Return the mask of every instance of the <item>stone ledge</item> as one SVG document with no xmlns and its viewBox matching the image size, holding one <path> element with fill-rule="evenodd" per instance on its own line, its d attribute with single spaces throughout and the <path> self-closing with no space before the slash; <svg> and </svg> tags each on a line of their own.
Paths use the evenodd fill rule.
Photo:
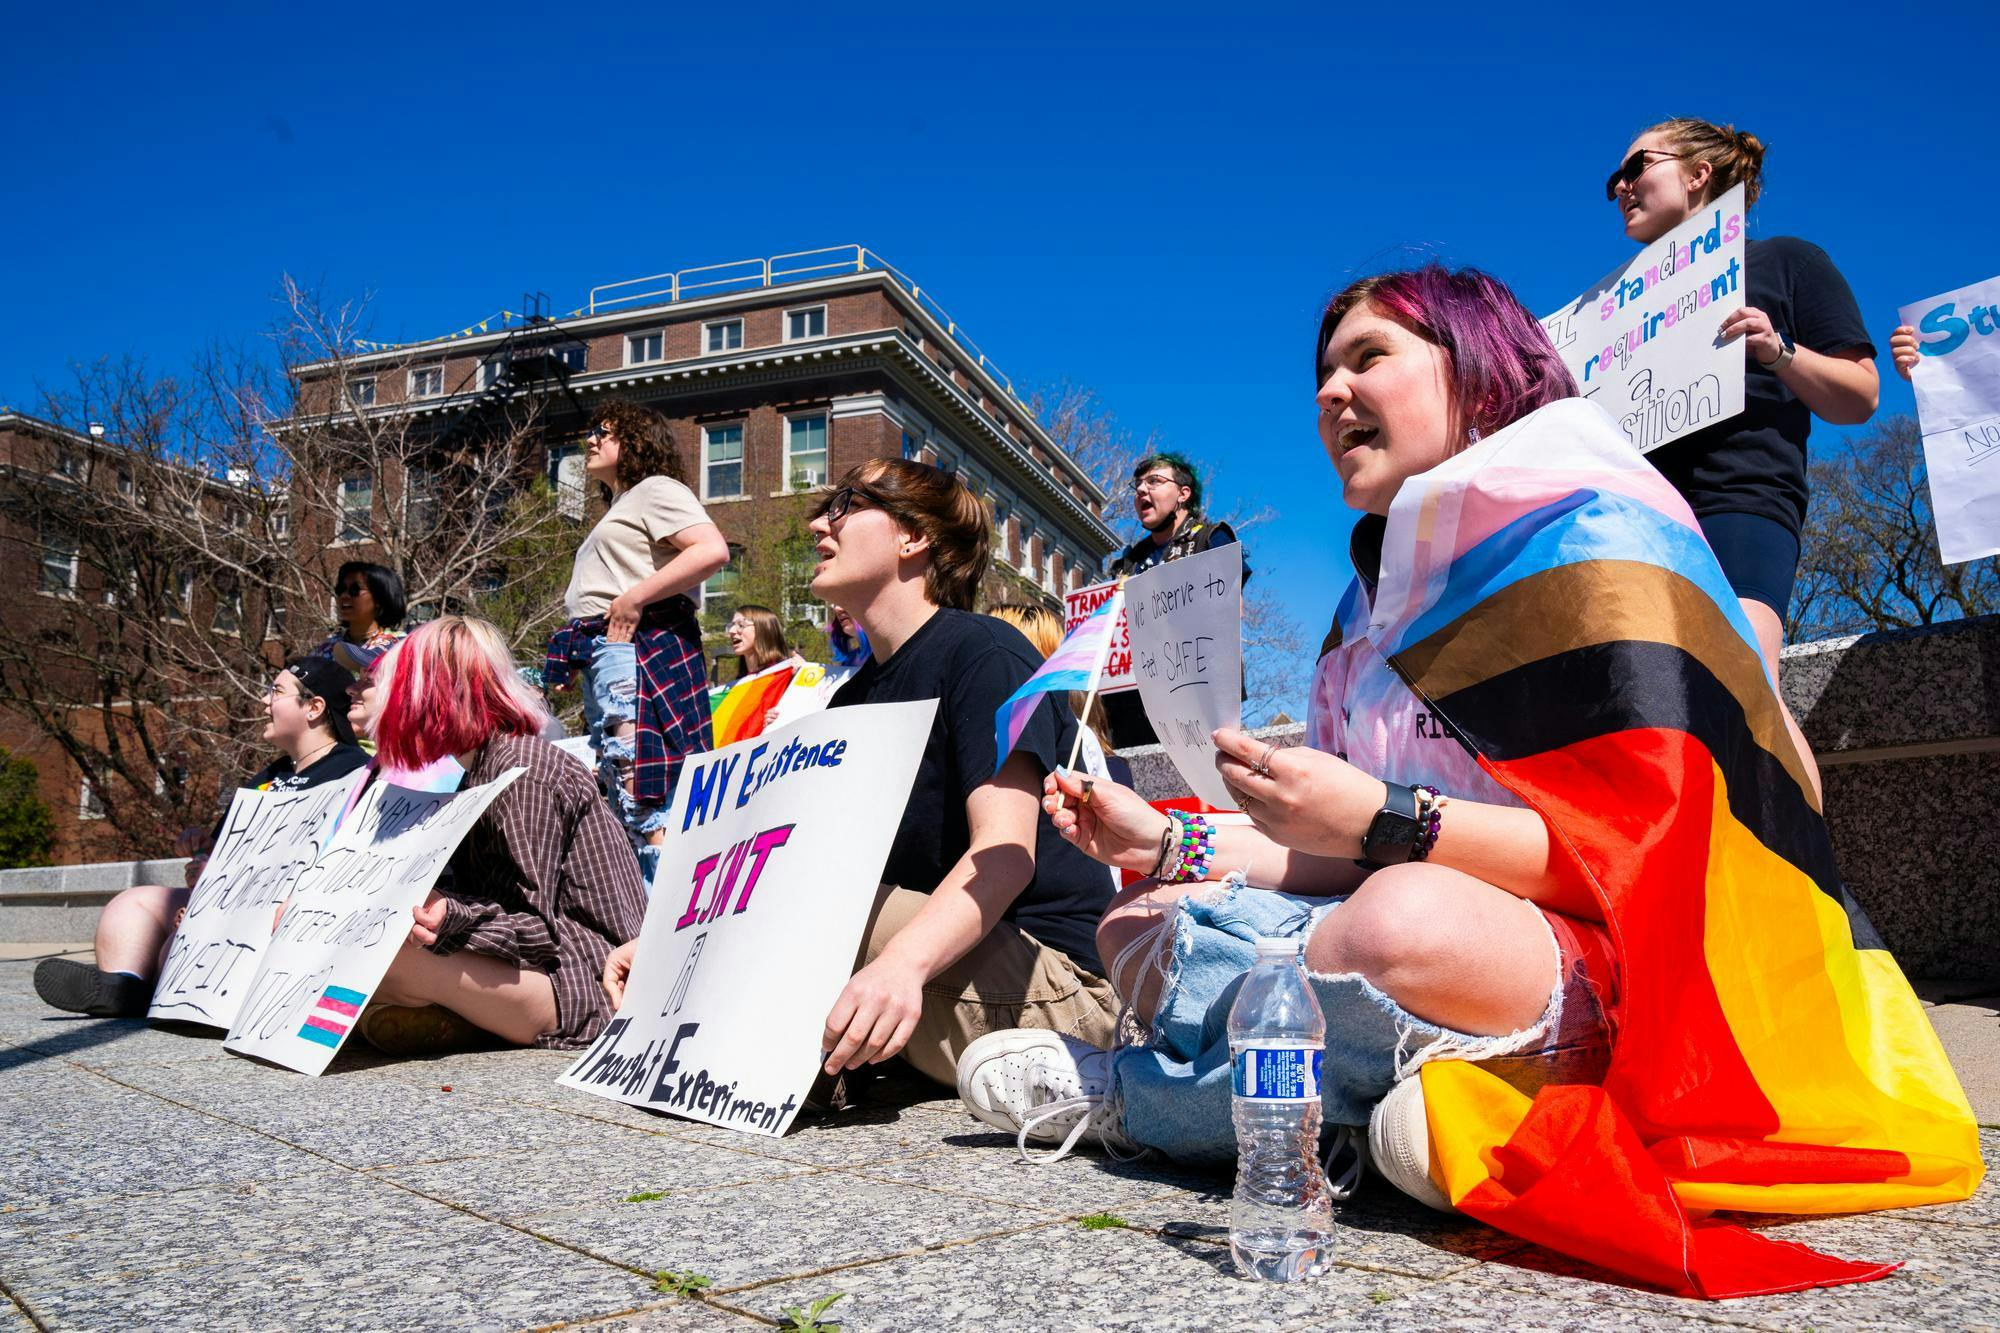
<svg viewBox="0 0 2000 1333">
<path fill-rule="evenodd" d="M 24 868 L 0 871 L 0 907 L 25 906 L 60 906 L 83 901 L 103 902 L 125 888 L 147 883 L 183 884 L 187 858 L 157 860 Z"/>
<path fill-rule="evenodd" d="M 1807 643 L 1785 649 L 1781 663 L 1781 692 L 1816 754 L 1836 761 L 1842 753 L 1890 747 L 1919 747 L 1923 754 L 1945 753 L 1944 746 L 1964 747 L 2000 737 L 2000 614 L 1916 628 Z"/>
</svg>

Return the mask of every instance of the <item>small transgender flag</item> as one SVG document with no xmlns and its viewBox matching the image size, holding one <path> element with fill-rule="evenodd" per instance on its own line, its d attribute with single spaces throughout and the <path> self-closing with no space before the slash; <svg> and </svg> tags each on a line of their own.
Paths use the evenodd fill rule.
<svg viewBox="0 0 2000 1333">
<path fill-rule="evenodd" d="M 336 985 L 329 985 L 307 1017 L 298 1034 L 301 1038 L 334 1048 L 339 1046 L 360 1013 L 367 999 L 366 994 Z"/>
<path fill-rule="evenodd" d="M 1040 668 L 996 710 L 996 774 L 1007 759 L 1045 693 L 1095 690 L 1107 660 L 1123 603 L 1122 581 L 1089 617 L 1077 624 Z"/>
</svg>

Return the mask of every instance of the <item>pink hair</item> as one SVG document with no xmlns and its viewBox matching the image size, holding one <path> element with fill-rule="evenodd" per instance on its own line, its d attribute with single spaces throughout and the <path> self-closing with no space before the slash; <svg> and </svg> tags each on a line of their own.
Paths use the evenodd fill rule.
<svg viewBox="0 0 2000 1333">
<path fill-rule="evenodd" d="M 420 626 L 394 649 L 394 663 L 378 663 L 377 686 L 384 693 L 373 726 L 380 759 L 393 768 L 420 769 L 443 757 L 475 751 L 493 734 L 541 735 L 550 718 L 544 703 L 517 673 L 498 630 L 487 622 L 469 617 L 445 616 Z"/>
</svg>

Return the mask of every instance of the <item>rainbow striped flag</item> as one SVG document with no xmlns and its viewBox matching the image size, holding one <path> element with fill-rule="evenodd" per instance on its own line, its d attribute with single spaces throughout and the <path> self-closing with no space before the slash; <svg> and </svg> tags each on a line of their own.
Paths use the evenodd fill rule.
<svg viewBox="0 0 2000 1333">
<path fill-rule="evenodd" d="M 1421 1068 L 1437 1182 L 1461 1212 L 1635 1282 L 1694 1297 L 1723 1298 L 1872 1280 L 1898 1265 L 1841 1260 L 1710 1217 L 1711 1212 L 1837 1213 L 1966 1199 L 1983 1176 L 1973 1113 L 1943 1050 L 1899 968 L 1840 879 L 1821 811 L 1750 627 L 1683 500 L 1591 403 L 1569 400 L 1543 408 L 1407 484 L 1392 506 L 1369 633 L 1402 678 L 1463 737 L 1482 768 L 1543 816 L 1599 903 L 1621 967 L 1621 1005 L 1609 1070 L 1603 1086 L 1547 1086 L 1530 1099 L 1476 1063 L 1443 1059 Z"/>
<path fill-rule="evenodd" d="M 1096 609 L 1069 632 L 1045 662 L 995 712 L 996 762 L 993 770 L 997 774 L 1020 737 L 1042 696 L 1052 692 L 1095 691 L 1107 659 L 1123 604 L 1123 581 Z"/>
<path fill-rule="evenodd" d="M 711 690 L 713 748 L 717 749 L 762 734 L 766 714 L 776 706 L 792 682 L 800 663 L 794 658 L 740 680 L 725 689 Z"/>
</svg>

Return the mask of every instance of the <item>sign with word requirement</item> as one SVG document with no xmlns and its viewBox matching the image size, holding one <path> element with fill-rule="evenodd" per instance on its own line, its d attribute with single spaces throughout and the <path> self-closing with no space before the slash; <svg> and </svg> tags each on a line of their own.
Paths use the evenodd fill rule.
<svg viewBox="0 0 2000 1333">
<path fill-rule="evenodd" d="M 682 813 L 665 844 L 623 1002 L 593 1045 L 559 1078 L 562 1084 L 619 1101 L 750 1133 L 781 1135 L 790 1126 L 821 1065 L 824 1022 L 849 978 L 936 711 L 936 700 L 833 708 L 683 764 L 672 808 Z"/>
<path fill-rule="evenodd" d="M 1242 546 L 1235 543 L 1157 566 L 1126 580 L 1126 599 L 1134 674 L 1147 716 L 1168 756 L 1196 795 L 1213 808 L 1234 810 L 1238 807 L 1214 767 L 1215 749 L 1209 735 L 1217 728 L 1240 726 L 1243 678 L 1241 643 L 1242 595 Z"/>
<path fill-rule="evenodd" d="M 515 767 L 496 780 L 455 794 L 413 790 L 378 781 L 366 790 L 312 865 L 300 874 L 255 980 L 224 1047 L 312 1075 L 321 1074 L 339 1051 L 409 934 L 415 908 L 424 902 L 467 830 L 524 770 Z"/>
<path fill-rule="evenodd" d="M 298 879 L 316 860 L 363 774 L 358 772 L 342 780 L 296 791 L 238 790 L 172 939 L 147 1017 L 229 1028 L 248 993 L 274 930 L 279 908 L 289 898 Z"/>
<path fill-rule="evenodd" d="M 1901 309 L 1901 322 L 1918 329 L 1920 357 L 1913 376 L 1932 504 L 1943 563 L 1952 564 L 2000 553 L 2000 276 Z"/>
<path fill-rule="evenodd" d="M 1129 629 L 1129 613 L 1121 610 L 1098 686 L 1099 695 L 1126 692 L 1138 688 L 1131 671 L 1132 656 Z M 1119 581 L 1113 580 L 1065 594 L 1064 631 L 1065 636 L 1091 616 L 1116 590 Z"/>
<path fill-rule="evenodd" d="M 1601 279 L 1575 301 L 1541 322 L 1584 395 L 1607 412 L 1642 453 L 1696 430 L 1744 411 L 1746 355 L 1741 337 L 1722 343 L 1716 334 L 1727 315 L 1745 306 L 1745 194 L 1740 184 L 1664 236 L 1644 247 L 1635 259 Z"/>
</svg>

